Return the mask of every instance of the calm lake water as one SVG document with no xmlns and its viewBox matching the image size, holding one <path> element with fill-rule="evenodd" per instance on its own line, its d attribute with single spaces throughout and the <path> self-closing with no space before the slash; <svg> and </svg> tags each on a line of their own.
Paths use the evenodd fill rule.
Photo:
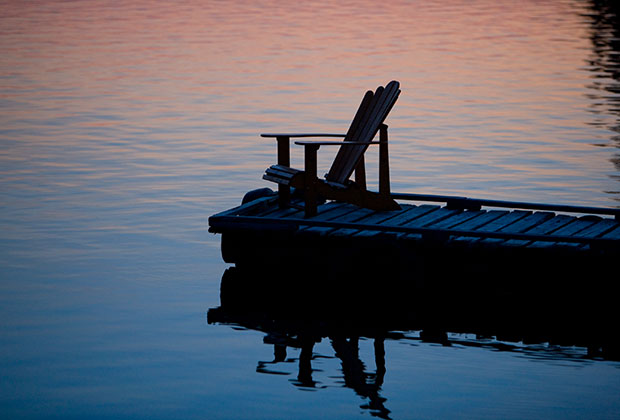
<svg viewBox="0 0 620 420">
<path fill-rule="evenodd" d="M 617 418 L 620 411 L 620 363 L 588 355 L 585 347 L 516 342 L 498 348 L 499 339 L 450 333 L 451 347 L 422 340 L 418 331 L 402 331 L 385 341 L 385 374 L 380 384 L 372 339 L 359 341 L 360 372 L 375 380 L 374 394 L 364 394 L 347 380 L 347 367 L 335 353 L 336 343 L 324 339 L 313 347 L 311 360 L 314 388 L 298 384 L 300 349 L 289 348 L 286 357 L 276 364 L 271 339 L 255 329 L 207 323 L 207 311 L 220 305 L 220 282 L 227 267 L 219 253 L 220 238 L 207 232 L 207 217 L 238 204 L 246 191 L 270 185 L 261 179 L 264 169 L 275 162 L 275 144 L 258 133 L 272 131 L 339 132 L 346 130 L 364 92 L 395 78 L 403 91 L 389 118 L 392 190 L 397 191 L 616 207 L 620 206 L 620 55 L 617 8 L 612 1 L 495 1 L 297 2 L 265 1 L 112 2 L 86 1 L 0 1 L 0 418 L 203 419 L 382 418 Z M 376 183 L 376 159 L 369 155 L 368 175 Z M 327 169 L 333 157 L 321 149 L 318 162 Z M 293 161 L 301 162 L 301 150 L 294 150 Z"/>
</svg>

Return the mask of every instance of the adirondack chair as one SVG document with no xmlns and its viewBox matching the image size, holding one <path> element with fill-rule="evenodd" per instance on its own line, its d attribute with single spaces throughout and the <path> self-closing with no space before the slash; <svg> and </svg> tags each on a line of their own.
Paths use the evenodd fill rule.
<svg viewBox="0 0 620 420">
<path fill-rule="evenodd" d="M 277 164 L 266 169 L 263 179 L 278 183 L 279 204 L 283 207 L 290 206 L 290 187 L 303 191 L 306 217 L 311 217 L 317 214 L 317 202 L 320 197 L 333 200 L 341 201 L 376 210 L 397 210 L 401 207 L 390 197 L 388 149 L 388 126 L 383 123 L 400 94 L 399 82 L 393 80 L 384 87 L 380 86 L 374 91 L 367 91 L 346 134 L 330 134 L 316 133 L 309 134 L 275 133 L 261 134 L 261 137 L 277 139 Z M 379 192 L 368 191 L 366 185 L 364 154 L 370 145 L 379 145 Z M 304 171 L 290 167 L 290 138 L 343 137 L 343 141 L 325 141 L 305 140 L 295 141 L 295 144 L 304 146 Z M 329 171 L 322 180 L 317 177 L 317 152 L 320 146 L 341 146 Z M 349 179 L 355 170 L 355 182 Z M 379 141 L 372 141 L 379 131 Z"/>
</svg>

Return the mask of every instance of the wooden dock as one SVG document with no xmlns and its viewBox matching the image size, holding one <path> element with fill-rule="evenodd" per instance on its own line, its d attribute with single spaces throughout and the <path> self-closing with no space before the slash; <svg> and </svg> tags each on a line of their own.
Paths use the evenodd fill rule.
<svg viewBox="0 0 620 420">
<path fill-rule="evenodd" d="M 401 211 L 376 211 L 338 202 L 330 202 L 320 205 L 316 216 L 306 217 L 301 209 L 295 207 L 295 201 L 290 208 L 279 208 L 276 196 L 262 197 L 209 218 L 210 231 L 223 234 L 222 249 L 225 261 L 235 263 L 263 253 L 294 256 L 306 257 L 313 254 L 312 246 L 317 247 L 314 251 L 328 248 L 331 243 L 341 245 L 346 242 L 349 250 L 358 246 L 394 246 L 412 251 L 419 248 L 474 250 L 481 252 L 498 251 L 522 255 L 548 253 L 586 257 L 618 258 L 620 249 L 620 209 L 525 203 L 413 194 L 392 194 L 395 199 L 415 201 L 419 204 L 401 204 Z M 441 206 L 431 202 L 445 202 Z M 343 252 L 336 252 L 343 258 Z"/>
<path fill-rule="evenodd" d="M 620 254 L 620 209 L 613 209 L 471 199 L 467 198 L 409 194 L 393 194 L 403 207 L 396 211 L 376 211 L 338 202 L 329 202 L 319 205 L 316 217 L 305 217 L 302 208 L 279 208 L 277 195 L 263 197 L 209 217 L 210 232 L 222 234 L 221 248 L 224 261 L 249 270 L 272 273 L 272 287 L 284 287 L 292 293 L 303 294 L 307 284 L 316 289 L 327 288 L 336 296 L 348 296 L 353 289 L 361 290 L 356 296 L 374 293 L 388 284 L 406 294 L 429 293 L 443 300 L 448 292 L 454 297 L 479 295 L 488 298 L 506 297 L 531 302 L 534 295 L 538 299 L 564 299 L 585 310 L 585 304 L 605 306 L 602 318 L 608 318 L 612 303 L 609 299 L 620 294 L 620 285 L 616 278 Z M 293 200 L 291 205 L 302 204 Z"/>
</svg>

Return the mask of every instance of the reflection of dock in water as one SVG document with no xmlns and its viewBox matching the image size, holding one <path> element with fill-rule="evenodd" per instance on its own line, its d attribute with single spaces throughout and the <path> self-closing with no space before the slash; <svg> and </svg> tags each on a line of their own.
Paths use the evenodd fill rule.
<svg viewBox="0 0 620 420">
<path fill-rule="evenodd" d="M 296 360 L 287 357 L 287 349 L 299 349 L 297 376 L 289 382 L 303 389 L 323 389 L 327 387 L 313 376 L 313 362 L 321 358 L 336 358 L 340 361 L 341 385 L 351 389 L 366 402 L 360 406 L 379 418 L 390 418 L 389 401 L 381 394 L 386 372 L 386 356 L 384 346 L 386 340 L 420 341 L 512 352 L 536 359 L 563 360 L 620 360 L 620 348 L 616 342 L 614 310 L 596 311 L 575 303 L 582 298 L 580 290 L 550 292 L 542 290 L 531 298 L 521 292 L 509 293 L 503 290 L 481 294 L 477 291 L 424 288 L 396 282 L 389 278 L 383 278 L 378 282 L 359 273 L 351 273 L 347 280 L 335 284 L 328 279 L 317 279 L 313 270 L 288 274 L 253 266 L 231 267 L 223 275 L 221 287 L 221 307 L 209 309 L 208 323 L 237 326 L 266 333 L 263 342 L 274 347 L 274 360 L 258 362 L 257 372 L 279 375 L 278 365 Z M 361 338 L 373 342 L 375 371 L 369 371 L 360 357 L 358 342 Z M 327 339 L 331 346 L 332 354 L 314 353 L 315 345 Z"/>
</svg>

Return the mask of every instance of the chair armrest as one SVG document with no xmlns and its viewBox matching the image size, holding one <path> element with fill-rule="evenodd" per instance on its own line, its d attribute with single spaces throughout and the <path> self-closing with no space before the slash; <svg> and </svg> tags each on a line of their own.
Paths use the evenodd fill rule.
<svg viewBox="0 0 620 420">
<path fill-rule="evenodd" d="M 318 133 L 264 133 L 259 136 L 266 138 L 271 138 L 286 137 L 291 138 L 312 137 L 345 137 L 347 134 L 340 134 Z"/>
<path fill-rule="evenodd" d="M 305 146 L 310 145 L 323 146 L 321 145 L 332 146 L 355 146 L 376 145 L 381 143 L 377 141 L 365 142 L 339 141 L 295 141 L 295 144 Z"/>
</svg>

